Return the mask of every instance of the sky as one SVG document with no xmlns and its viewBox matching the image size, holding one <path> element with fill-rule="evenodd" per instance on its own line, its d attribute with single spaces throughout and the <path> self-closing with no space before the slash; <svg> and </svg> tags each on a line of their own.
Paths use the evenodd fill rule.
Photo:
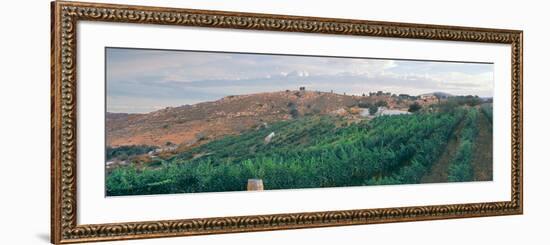
<svg viewBox="0 0 550 245">
<path fill-rule="evenodd" d="M 107 112 L 145 113 L 165 108 L 216 100 L 229 95 L 234 95 L 291 90 L 296 90 L 303 85 L 309 90 L 359 95 L 380 90 L 397 94 L 403 93 L 413 95 L 435 92 L 444 92 L 456 95 L 477 95 L 481 97 L 493 97 L 493 64 L 401 60 L 312 56 L 183 51 L 138 49 L 106 48 L 106 89 Z"/>
</svg>

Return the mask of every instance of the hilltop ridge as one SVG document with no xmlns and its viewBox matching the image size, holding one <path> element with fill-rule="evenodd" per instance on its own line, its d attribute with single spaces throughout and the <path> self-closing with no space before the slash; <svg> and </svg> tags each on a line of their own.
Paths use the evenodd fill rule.
<svg viewBox="0 0 550 245">
<path fill-rule="evenodd" d="M 309 115 L 344 115 L 361 104 L 383 101 L 390 107 L 405 110 L 415 99 L 403 98 L 386 93 L 359 96 L 340 94 L 330 92 L 308 91 L 304 89 L 227 96 L 215 101 L 204 102 L 191 105 L 184 105 L 176 107 L 170 107 L 144 114 L 106 113 L 107 146 L 114 147 L 128 145 L 147 145 L 162 146 L 170 143 L 185 146 L 192 146 L 227 135 L 237 134 L 252 129 L 266 126 L 273 122 Z M 419 101 L 423 103 L 429 102 Z"/>
</svg>

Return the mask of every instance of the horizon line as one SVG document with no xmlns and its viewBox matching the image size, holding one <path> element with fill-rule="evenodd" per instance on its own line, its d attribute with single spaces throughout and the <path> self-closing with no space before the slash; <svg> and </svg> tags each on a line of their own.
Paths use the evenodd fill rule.
<svg viewBox="0 0 550 245">
<path fill-rule="evenodd" d="M 182 104 L 171 106 L 162 106 L 162 108 L 157 109 L 146 112 L 116 112 L 108 111 L 106 107 L 105 113 L 118 114 L 146 114 L 157 111 L 162 110 L 169 108 L 176 108 L 184 106 L 190 106 L 205 103 L 213 102 L 221 100 L 228 97 L 232 97 L 252 95 L 258 95 L 268 93 L 293 92 L 300 92 L 303 90 L 281 90 L 269 92 L 264 92 L 244 94 L 227 95 L 215 100 L 208 100 L 199 102 L 192 104 Z M 435 92 L 422 93 L 415 95 L 410 94 L 406 93 L 402 93 L 398 94 L 390 92 L 390 96 L 395 95 L 397 96 L 402 95 L 406 95 L 416 97 L 428 94 L 443 93 L 451 96 L 449 97 L 468 96 L 472 96 L 485 99 L 492 98 L 494 96 L 481 96 L 473 94 L 461 95 L 453 94 L 441 91 L 433 91 Z M 375 91 L 370 91 L 360 94 L 351 94 L 331 92 L 327 91 L 311 90 L 304 90 L 304 92 L 318 92 L 322 93 L 335 94 L 343 96 L 368 97 L 370 97 L 370 93 L 375 93 L 380 92 L 387 93 L 390 91 L 381 91 L 383 90 Z M 107 102 L 106 105 L 107 108 Z"/>
</svg>

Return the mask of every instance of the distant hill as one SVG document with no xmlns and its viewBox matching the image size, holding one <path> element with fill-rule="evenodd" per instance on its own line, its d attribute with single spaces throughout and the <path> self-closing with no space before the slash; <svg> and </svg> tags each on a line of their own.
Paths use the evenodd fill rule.
<svg viewBox="0 0 550 245">
<path fill-rule="evenodd" d="M 107 123 L 107 144 L 111 146 L 134 145 L 164 145 L 168 142 L 175 144 L 192 146 L 201 143 L 198 141 L 208 141 L 225 135 L 236 134 L 255 128 L 268 126 L 273 122 L 308 115 L 318 114 L 322 115 L 332 113 L 340 109 L 356 105 L 368 97 L 344 95 L 325 92 L 289 90 L 285 91 L 233 96 L 228 96 L 216 101 L 200 103 L 192 105 L 186 105 L 178 107 L 171 107 L 145 114 L 107 113 L 106 117 Z"/>
<path fill-rule="evenodd" d="M 436 92 L 422 94 L 419 96 L 427 96 L 431 95 L 436 96 L 442 98 L 454 97 L 455 95 L 449 93 L 436 91 Z"/>
</svg>

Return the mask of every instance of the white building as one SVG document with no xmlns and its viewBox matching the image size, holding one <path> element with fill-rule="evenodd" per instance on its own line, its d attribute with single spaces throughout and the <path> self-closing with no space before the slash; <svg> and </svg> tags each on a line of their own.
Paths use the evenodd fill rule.
<svg viewBox="0 0 550 245">
<path fill-rule="evenodd" d="M 385 107 L 378 107 L 378 110 L 376 114 L 375 114 L 376 116 L 389 115 L 396 115 L 411 114 L 410 112 L 406 111 L 399 110 L 395 110 L 389 109 Z"/>
</svg>

